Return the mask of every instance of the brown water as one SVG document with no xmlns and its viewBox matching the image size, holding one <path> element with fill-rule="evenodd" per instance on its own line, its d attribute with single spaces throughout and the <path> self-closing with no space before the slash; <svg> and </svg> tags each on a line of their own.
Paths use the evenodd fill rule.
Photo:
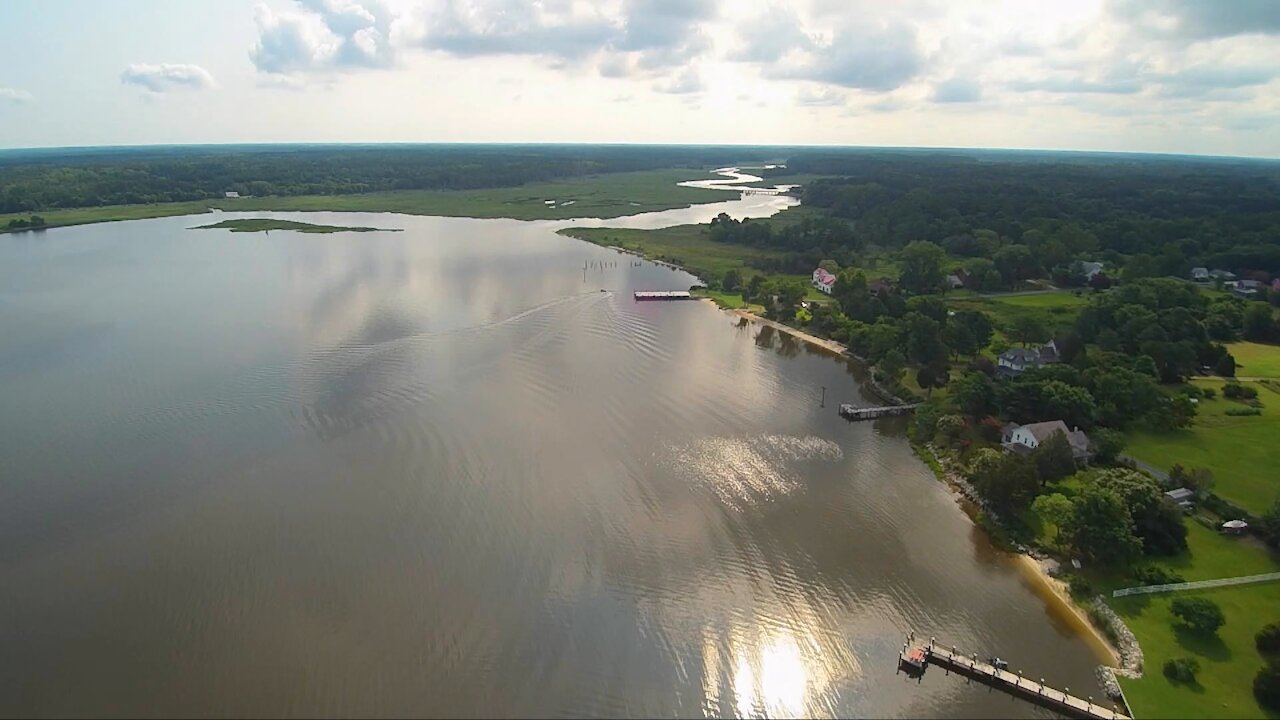
<svg viewBox="0 0 1280 720">
<path fill-rule="evenodd" d="M 634 303 L 631 290 L 688 288 L 690 276 L 553 234 L 547 223 L 328 214 L 284 215 L 318 222 L 405 228 L 402 233 L 313 235 L 186 230 L 206 218 L 168 218 L 0 237 L 0 715 L 651 715 L 1026 716 L 1042 712 L 935 670 L 918 683 L 895 673 L 895 658 L 908 628 L 985 655 L 996 652 L 1032 675 L 1094 695 L 1093 656 L 988 544 L 902 439 L 900 421 L 848 424 L 834 414 L 839 402 L 864 402 L 852 367 L 766 328 L 742 325 L 705 303 Z M 719 206 L 624 221 L 639 225 L 710 218 Z"/>
</svg>

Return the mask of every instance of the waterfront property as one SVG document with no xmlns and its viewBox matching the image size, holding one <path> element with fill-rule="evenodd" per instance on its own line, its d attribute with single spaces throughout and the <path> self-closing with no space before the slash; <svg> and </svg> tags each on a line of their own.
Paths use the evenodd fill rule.
<svg viewBox="0 0 1280 720">
<path fill-rule="evenodd" d="M 1070 445 L 1073 457 L 1079 462 L 1087 461 L 1090 453 L 1090 444 L 1087 435 L 1078 428 L 1069 429 L 1061 419 L 1024 425 L 1010 424 L 1005 426 L 1002 439 L 1002 444 L 1006 451 L 1022 454 L 1030 453 L 1057 433 L 1062 433 Z"/>
</svg>

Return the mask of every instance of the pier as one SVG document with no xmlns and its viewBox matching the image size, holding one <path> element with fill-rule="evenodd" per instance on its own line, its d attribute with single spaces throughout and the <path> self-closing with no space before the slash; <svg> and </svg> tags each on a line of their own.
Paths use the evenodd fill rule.
<svg viewBox="0 0 1280 720">
<path fill-rule="evenodd" d="M 918 407 L 920 403 L 912 404 L 876 407 L 857 407 L 848 403 L 839 405 L 839 415 L 850 421 L 874 419 L 908 414 Z"/>
<path fill-rule="evenodd" d="M 967 656 L 956 651 L 955 647 L 948 649 L 938 646 L 932 637 L 929 643 L 909 651 L 906 644 L 899 654 L 899 667 L 921 674 L 929 665 L 936 665 L 946 670 L 987 685 L 992 688 L 1048 709 L 1067 717 L 1091 720 L 1130 720 L 1129 716 L 1114 707 L 1108 707 L 1094 703 L 1092 697 L 1083 699 L 1070 695 L 1068 687 L 1065 691 L 1047 686 L 1042 679 L 1038 681 L 1023 677 L 1021 672 L 1015 674 L 1003 668 L 1005 664 L 996 659 L 1001 667 L 979 660 L 975 654 Z M 918 659 L 923 654 L 923 668 L 917 669 Z"/>
<path fill-rule="evenodd" d="M 679 300 L 688 300 L 693 298 L 689 291 L 636 291 L 633 293 L 635 301 L 664 300 L 662 301 Z"/>
</svg>

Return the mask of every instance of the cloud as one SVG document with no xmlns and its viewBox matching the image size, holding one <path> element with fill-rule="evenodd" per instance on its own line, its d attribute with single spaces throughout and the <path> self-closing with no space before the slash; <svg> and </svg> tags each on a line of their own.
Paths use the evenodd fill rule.
<svg viewBox="0 0 1280 720">
<path fill-rule="evenodd" d="M 1123 21 L 1129 22 L 1146 32 L 1159 35 L 1170 35 L 1192 39 L 1222 38 L 1248 34 L 1280 34 L 1280 3 L 1275 0 L 1114 0 L 1111 7 L 1114 14 Z"/>
<path fill-rule="evenodd" d="M 255 9 L 255 20 L 259 37 L 249 53 L 252 61 L 261 72 L 280 74 L 336 70 L 346 68 L 383 68 L 392 66 L 396 59 L 395 45 L 391 39 L 400 16 L 380 0 L 295 0 L 296 11 L 277 13 L 261 2 Z"/>
<path fill-rule="evenodd" d="M 804 88 L 797 92 L 795 98 L 795 103 L 800 106 L 815 107 L 844 105 L 847 101 L 847 93 L 830 87 L 818 87 L 816 88 Z"/>
<path fill-rule="evenodd" d="M 594 11 L 553 4 L 529 3 L 518 0 L 483 0 L 469 3 L 449 1 L 427 11 L 425 26 L 420 29 L 421 42 L 425 47 L 464 57 L 491 55 L 532 55 L 564 60 L 575 60 L 595 52 L 618 36 L 621 30 L 616 22 Z"/>
<path fill-rule="evenodd" d="M 1092 80 L 1077 76 L 1068 77 L 1051 77 L 1039 79 L 1022 79 L 1009 82 L 1006 87 L 1019 92 L 1032 92 L 1036 91 L 1067 94 L 1098 94 L 1129 95 L 1141 92 L 1144 86 L 1137 79 L 1106 79 Z"/>
<path fill-rule="evenodd" d="M 966 103 L 975 102 L 981 99 L 981 87 L 977 82 L 970 79 L 957 77 L 938 83 L 934 88 L 932 99 L 934 103 Z"/>
<path fill-rule="evenodd" d="M 846 26 L 836 33 L 830 43 L 816 49 L 804 60 L 789 67 L 785 66 L 766 71 L 766 75 L 778 78 L 802 79 L 822 82 L 847 88 L 882 92 L 896 89 L 914 78 L 925 67 L 925 58 L 919 44 L 915 30 L 906 24 L 897 23 L 876 27 L 869 23 L 859 23 Z"/>
<path fill-rule="evenodd" d="M 1257 86 L 1266 84 L 1280 75 L 1280 69 L 1273 66 L 1196 66 L 1155 78 L 1161 85 L 1161 95 L 1168 97 L 1196 97 L 1224 90 L 1232 90 Z"/>
<path fill-rule="evenodd" d="M 689 94 L 701 92 L 704 88 L 704 83 L 697 68 L 691 67 L 672 78 L 655 83 L 653 89 L 658 92 L 670 94 Z"/>
<path fill-rule="evenodd" d="M 130 65 L 121 74 L 122 83 L 137 86 L 155 94 L 175 90 L 197 90 L 211 88 L 215 84 L 212 75 L 199 65 L 162 63 L 158 64 L 139 63 Z"/>
<path fill-rule="evenodd" d="M 808 50 L 816 46 L 813 37 L 805 31 L 793 7 L 774 3 L 763 13 L 745 21 L 736 28 L 741 42 L 735 50 L 729 53 L 728 58 L 735 61 L 768 63 L 775 62 L 792 50 Z"/>
<path fill-rule="evenodd" d="M 5 87 L 0 87 L 0 101 L 5 101 L 17 104 L 26 103 L 33 100 L 33 96 L 28 91 Z"/>
</svg>

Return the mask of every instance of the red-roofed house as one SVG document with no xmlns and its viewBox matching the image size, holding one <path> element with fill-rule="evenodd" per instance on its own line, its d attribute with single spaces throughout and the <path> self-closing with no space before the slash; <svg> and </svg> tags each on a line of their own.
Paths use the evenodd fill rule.
<svg viewBox="0 0 1280 720">
<path fill-rule="evenodd" d="M 826 270 L 822 268 L 816 268 L 813 273 L 812 278 L 812 282 L 813 286 L 823 293 L 832 294 L 832 289 L 837 278 Z"/>
</svg>

